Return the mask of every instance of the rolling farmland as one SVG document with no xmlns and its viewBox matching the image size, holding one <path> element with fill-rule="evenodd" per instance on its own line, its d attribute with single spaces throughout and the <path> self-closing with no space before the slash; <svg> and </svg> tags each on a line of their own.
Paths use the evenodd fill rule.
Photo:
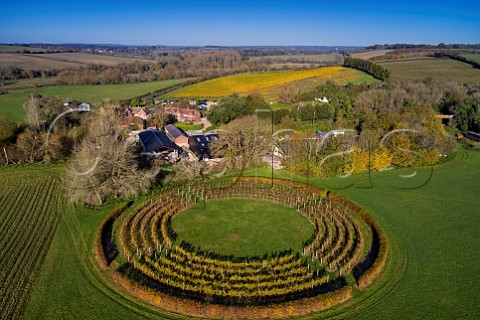
<svg viewBox="0 0 480 320">
<path fill-rule="evenodd" d="M 394 80 L 405 80 L 407 81 L 422 80 L 427 77 L 431 77 L 435 80 L 446 81 L 454 81 L 463 82 L 480 83 L 480 70 L 474 68 L 469 64 L 450 59 L 444 59 L 423 57 L 425 58 L 421 58 L 403 59 L 383 61 L 377 61 L 375 62 L 387 68 L 391 71 L 391 78 Z"/>
<path fill-rule="evenodd" d="M 394 51 L 395 50 L 388 49 L 390 50 L 373 50 L 356 53 L 352 54 L 352 57 L 355 58 L 364 59 L 368 60 L 369 59 L 381 57 L 390 53 Z"/>
<path fill-rule="evenodd" d="M 28 51 L 31 52 L 41 52 L 43 53 L 48 51 L 48 49 L 36 47 L 30 47 L 18 45 L 0 45 L 0 53 L 20 53 Z"/>
<path fill-rule="evenodd" d="M 343 60 L 343 56 L 339 54 L 333 53 L 325 53 L 321 54 L 300 54 L 296 55 L 292 54 L 280 55 L 271 55 L 256 57 L 250 57 L 250 60 L 253 61 L 262 63 L 265 62 L 272 65 L 271 66 L 276 69 L 289 68 L 310 68 L 331 65 L 341 65 Z"/>
<path fill-rule="evenodd" d="M 20 318 L 28 302 L 54 235 L 64 201 L 60 181 L 54 172 L 24 168 L 19 169 L 0 169 L 0 178 L 2 182 L 0 186 L 0 281 L 1 287 L 0 292 L 0 319 Z"/>
<path fill-rule="evenodd" d="M 131 98 L 151 92 L 167 88 L 179 84 L 189 79 L 179 79 L 177 80 L 157 81 L 153 82 L 135 83 L 120 85 L 100 85 L 102 86 L 90 85 L 62 86 L 48 87 L 32 89 L 19 90 L 8 94 L 0 95 L 0 115 L 5 115 L 11 118 L 15 121 L 21 123 L 25 121 L 25 115 L 22 107 L 28 96 L 32 92 L 36 92 L 44 96 L 56 96 L 60 98 L 70 98 L 91 103 L 98 103 L 105 99 L 118 100 Z"/>
<path fill-rule="evenodd" d="M 357 79 L 361 77 L 361 73 L 351 69 L 335 66 L 307 70 L 287 71 L 264 73 L 249 73 L 223 77 L 199 83 L 168 94 L 167 97 L 182 98 L 204 97 L 211 98 L 217 98 L 230 95 L 236 93 L 240 95 L 246 95 L 254 93 L 258 93 L 271 100 L 278 100 L 279 95 L 286 85 L 292 85 L 300 92 L 311 90 L 320 84 L 330 80 L 343 84 Z"/>
<path fill-rule="evenodd" d="M 60 70 L 68 68 L 72 68 L 90 64 L 116 65 L 122 63 L 131 63 L 135 61 L 149 61 L 151 60 L 127 58 L 112 56 L 81 53 L 55 53 L 33 54 L 21 54 L 7 51 L 4 53 L 0 53 L 0 65 L 4 66 L 21 68 L 25 69 L 42 70 Z"/>
<path fill-rule="evenodd" d="M 397 171 L 372 173 L 373 188 L 364 188 L 370 184 L 368 174 L 356 175 L 353 187 L 336 191 L 368 209 L 385 230 L 392 250 L 384 275 L 370 289 L 354 291 L 352 300 L 330 310 L 311 315 L 308 319 L 326 318 L 331 319 L 389 319 L 393 318 L 412 319 L 428 318 L 433 319 L 473 319 L 479 317 L 477 287 L 480 280 L 478 237 L 479 220 L 478 215 L 479 166 L 480 153 L 461 149 L 454 160 L 435 166 L 431 181 L 422 188 L 401 190 L 393 187 L 401 181 Z M 66 210 L 65 220 L 61 220 L 39 280 L 25 313 L 25 318 L 74 319 L 81 313 L 83 319 L 116 318 L 134 319 L 175 318 L 175 316 L 144 304 L 139 304 L 128 298 L 128 294 L 102 283 L 108 275 L 92 276 L 93 256 L 92 252 L 96 230 L 113 206 L 108 206 L 100 210 L 80 208 Z M 340 188 L 348 182 L 338 185 L 338 178 L 328 179 L 311 179 L 310 183 L 331 189 Z M 277 170 L 274 176 L 285 179 L 298 179 L 287 172 Z M 265 172 L 256 169 L 257 174 L 270 175 L 270 169 L 265 166 Z M 136 206 L 145 200 L 139 199 Z"/>
</svg>

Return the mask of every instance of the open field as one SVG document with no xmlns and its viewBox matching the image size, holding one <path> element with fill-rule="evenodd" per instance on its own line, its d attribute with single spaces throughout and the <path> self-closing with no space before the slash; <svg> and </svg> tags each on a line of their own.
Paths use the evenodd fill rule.
<svg viewBox="0 0 480 320">
<path fill-rule="evenodd" d="M 201 204 L 178 215 L 172 221 L 172 226 L 177 234 L 177 241 L 185 240 L 192 244 L 200 246 L 206 250 L 225 255 L 233 255 L 238 257 L 253 256 L 261 256 L 266 253 L 278 252 L 289 249 L 301 252 L 303 242 L 307 240 L 314 232 L 313 225 L 303 216 L 293 209 L 268 202 L 236 199 L 229 200 L 219 200 L 208 202 L 205 208 Z"/>
<path fill-rule="evenodd" d="M 22 79 L 14 81 L 8 81 L 5 85 L 1 87 L 2 91 L 5 90 L 5 91 L 10 92 L 14 90 L 21 89 L 34 88 L 48 86 L 54 86 L 56 83 L 56 78 L 54 77 L 47 77 L 43 78 L 39 77 L 40 78 Z"/>
<path fill-rule="evenodd" d="M 32 47 L 23 46 L 13 45 L 0 45 L 0 53 L 11 53 L 28 51 L 31 52 L 46 52 L 49 50 L 48 49 Z"/>
<path fill-rule="evenodd" d="M 289 68 L 311 68 L 316 66 L 335 65 L 341 65 L 343 62 L 343 56 L 339 54 L 329 53 L 323 54 L 315 54 L 295 55 L 291 54 L 283 55 L 272 55 L 256 57 L 250 57 L 250 61 L 264 62 L 268 61 L 271 66 L 276 69 Z"/>
<path fill-rule="evenodd" d="M 347 83 L 361 78 L 360 73 L 355 70 L 336 66 L 305 70 L 287 71 L 264 73 L 249 73 L 223 77 L 199 83 L 193 85 L 168 94 L 167 97 L 184 98 L 202 97 L 213 98 L 217 98 L 230 95 L 236 93 L 240 95 L 246 95 L 254 93 L 259 93 L 268 99 L 274 100 L 278 100 L 281 93 L 285 89 L 285 85 L 291 85 L 300 92 L 311 90 L 321 83 L 331 80 L 341 84 Z"/>
<path fill-rule="evenodd" d="M 414 181 L 399 177 L 400 171 L 376 172 L 371 174 L 372 187 L 368 174 L 363 174 L 346 179 L 309 179 L 309 183 L 328 188 L 353 200 L 371 212 L 386 231 L 391 249 L 390 259 L 384 274 L 372 287 L 363 291 L 355 290 L 353 298 L 344 304 L 327 311 L 312 315 L 311 319 L 325 318 L 334 319 L 473 319 L 480 317 L 477 287 L 480 282 L 480 257 L 478 231 L 480 227 L 480 218 L 478 208 L 478 191 L 480 187 L 480 153 L 461 149 L 451 161 L 435 166 L 430 181 L 421 187 L 429 176 L 430 168 L 417 168 L 418 174 Z M 23 318 L 76 319 L 81 315 L 82 319 L 116 318 L 139 319 L 178 318 L 174 315 L 164 313 L 128 296 L 109 284 L 107 275 L 98 270 L 92 251 L 96 231 L 101 221 L 113 207 L 107 205 L 101 210 L 67 207 L 63 215 L 44 264 L 40 277 Z M 269 176 L 271 170 L 265 166 L 248 173 Z M 275 171 L 276 177 L 286 179 L 299 179 L 284 171 Z M 408 186 L 420 188 L 397 189 Z"/>
<path fill-rule="evenodd" d="M 0 319 L 20 318 L 27 304 L 38 277 L 44 260 L 54 236 L 59 216 L 64 203 L 64 199 L 58 174 L 54 168 L 43 169 L 31 168 L 6 168 L 0 170 L 0 232 Z"/>
<path fill-rule="evenodd" d="M 135 61 L 150 61 L 148 60 L 101 55 L 82 53 L 56 53 L 34 54 L 2 53 L 0 55 L 0 66 L 16 67 L 25 69 L 42 70 L 61 70 L 63 69 L 77 67 L 88 64 L 95 64 L 114 65 L 122 63 L 131 63 Z"/>
<path fill-rule="evenodd" d="M 133 58 L 129 58 L 114 56 L 94 54 L 82 53 L 47 53 L 49 54 L 33 55 L 28 55 L 31 57 L 36 57 L 49 60 L 68 62 L 78 63 L 85 64 L 93 64 L 114 65 L 122 63 L 131 63 L 137 61 L 144 61 L 151 62 L 151 60 Z"/>
<path fill-rule="evenodd" d="M 409 81 L 416 80 L 422 80 L 427 77 L 431 77 L 435 80 L 480 83 L 480 70 L 474 68 L 470 65 L 462 62 L 451 59 L 430 58 L 426 57 L 425 58 L 405 59 L 382 61 L 377 61 L 375 62 L 391 70 L 391 78 L 394 80 L 405 80 Z"/>
<path fill-rule="evenodd" d="M 252 57 L 251 60 L 256 61 L 254 60 L 270 59 L 278 61 L 286 62 L 303 63 L 331 63 L 337 61 L 338 57 L 342 56 L 338 54 L 320 54 L 312 55 L 314 54 L 299 55 L 301 54 L 296 55 L 292 55 L 286 54 L 288 55 L 271 55 L 256 57 Z"/>
<path fill-rule="evenodd" d="M 475 61 L 480 62 L 480 54 L 463 54 L 462 56 L 466 57 L 468 59 Z"/>
<path fill-rule="evenodd" d="M 135 83 L 120 85 L 99 85 L 101 86 L 91 85 L 61 86 L 21 90 L 16 91 L 8 94 L 0 95 L 0 115 L 8 116 L 18 123 L 25 122 L 25 115 L 22 107 L 28 96 L 32 92 L 36 92 L 44 96 L 56 96 L 63 99 L 70 98 L 91 103 L 98 103 L 105 99 L 116 100 L 128 99 L 151 92 L 167 88 L 181 83 L 189 79 L 179 79 L 177 80 L 157 81 L 153 82 Z"/>
<path fill-rule="evenodd" d="M 393 51 L 394 50 L 390 49 L 388 50 L 376 50 L 361 52 L 352 54 L 353 59 L 354 58 L 363 59 L 367 60 L 373 58 L 377 58 L 385 55 Z"/>
<path fill-rule="evenodd" d="M 31 55 L 12 53 L 2 53 L 0 56 L 0 66 L 9 67 L 15 67 L 24 69 L 41 70 L 60 70 L 68 68 L 73 68 L 82 66 L 82 63 L 71 61 L 64 61 L 52 60 L 43 57 L 49 54 L 35 55 Z"/>
</svg>

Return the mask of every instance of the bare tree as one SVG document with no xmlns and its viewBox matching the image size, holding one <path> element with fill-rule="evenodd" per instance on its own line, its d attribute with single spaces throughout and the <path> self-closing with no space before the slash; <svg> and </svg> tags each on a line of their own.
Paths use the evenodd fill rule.
<svg viewBox="0 0 480 320">
<path fill-rule="evenodd" d="M 43 126 L 43 122 L 41 118 L 42 117 L 40 108 L 40 104 L 41 96 L 40 96 L 36 94 L 30 94 L 27 99 L 23 106 L 27 116 L 27 120 L 29 124 L 32 128 L 39 129 L 42 124 Z"/>
<path fill-rule="evenodd" d="M 18 136 L 16 144 L 17 153 L 17 158 L 21 161 L 32 163 L 38 161 L 42 161 L 45 153 L 43 149 L 45 145 L 45 134 L 33 129 L 28 128 Z"/>
<path fill-rule="evenodd" d="M 169 180 L 174 181 L 186 181 L 197 180 L 204 181 L 208 179 L 209 175 L 212 171 L 212 166 L 207 163 L 203 161 L 191 161 L 186 159 L 182 159 L 176 166 L 174 175 L 169 176 Z"/>
<path fill-rule="evenodd" d="M 140 168 L 137 155 L 133 151 L 131 146 L 122 139 L 122 129 L 117 118 L 106 114 L 102 114 L 90 124 L 88 132 L 67 171 L 67 185 L 71 191 L 71 200 L 100 206 L 108 197 L 135 195 L 148 189 L 154 180 L 157 172 L 156 168 L 144 169 Z"/>
<path fill-rule="evenodd" d="M 156 108 L 153 114 L 153 125 L 159 129 L 159 130 L 163 130 L 163 128 L 165 125 L 167 121 L 169 114 L 166 112 L 164 107 L 161 106 Z"/>
<path fill-rule="evenodd" d="M 259 119 L 254 115 L 231 121 L 221 129 L 220 138 L 212 143 L 212 150 L 216 158 L 220 157 L 227 168 L 237 169 L 241 169 L 260 162 L 263 156 L 271 152 L 272 146 L 271 127 L 272 125 L 270 121 L 265 119 Z"/>
</svg>

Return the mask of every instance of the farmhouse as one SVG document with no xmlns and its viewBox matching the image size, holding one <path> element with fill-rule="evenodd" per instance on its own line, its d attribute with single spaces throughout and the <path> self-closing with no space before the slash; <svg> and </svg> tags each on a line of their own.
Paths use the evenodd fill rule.
<svg viewBox="0 0 480 320">
<path fill-rule="evenodd" d="M 181 147 L 185 147 L 188 148 L 188 134 L 183 130 L 173 125 L 169 124 L 169 125 L 165 126 L 165 131 L 168 137 L 176 144 Z"/>
<path fill-rule="evenodd" d="M 136 107 L 129 107 L 124 110 L 123 114 L 123 118 L 122 120 L 123 124 L 127 125 L 127 124 L 139 126 L 137 127 L 141 128 L 146 128 L 146 123 L 148 119 L 150 116 L 150 110 L 144 108 Z"/>
<path fill-rule="evenodd" d="M 126 109 L 125 109 L 124 113 L 125 117 L 138 117 L 144 120 L 146 120 L 148 116 L 150 113 L 151 112 L 147 109 L 139 107 L 130 107 Z"/>
<path fill-rule="evenodd" d="M 218 134 L 201 134 L 199 135 L 193 135 L 188 137 L 188 141 L 190 149 L 195 155 L 198 160 L 208 160 L 212 158 L 212 155 L 210 147 L 211 142 L 219 139 Z"/>
<path fill-rule="evenodd" d="M 195 109 L 172 106 L 173 107 L 169 107 L 165 108 L 165 111 L 170 114 L 173 114 L 180 123 L 198 124 L 201 123 L 202 114 L 199 110 Z"/>
</svg>

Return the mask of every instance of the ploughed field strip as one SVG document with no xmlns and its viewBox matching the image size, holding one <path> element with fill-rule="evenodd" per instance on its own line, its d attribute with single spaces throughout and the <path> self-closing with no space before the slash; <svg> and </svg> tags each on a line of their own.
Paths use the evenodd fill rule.
<svg viewBox="0 0 480 320">
<path fill-rule="evenodd" d="M 238 183 L 231 185 L 198 185 L 170 191 L 146 203 L 127 217 L 120 227 L 119 238 L 120 252 L 127 263 L 154 285 L 155 289 L 167 294 L 199 301 L 238 306 L 280 303 L 315 296 L 346 286 L 345 277 L 351 274 L 354 268 L 365 259 L 370 248 L 371 230 L 369 225 L 344 207 L 315 192 L 282 186 L 275 186 L 271 189 L 268 185 L 253 183 Z M 302 252 L 287 251 L 273 254 L 266 254 L 262 257 L 228 257 L 212 252 L 206 252 L 189 243 L 176 241 L 176 235 L 171 226 L 171 220 L 178 214 L 194 206 L 200 201 L 209 201 L 234 198 L 241 199 L 261 200 L 283 205 L 295 209 L 310 220 L 316 232 L 310 239 L 306 239 Z"/>
</svg>

